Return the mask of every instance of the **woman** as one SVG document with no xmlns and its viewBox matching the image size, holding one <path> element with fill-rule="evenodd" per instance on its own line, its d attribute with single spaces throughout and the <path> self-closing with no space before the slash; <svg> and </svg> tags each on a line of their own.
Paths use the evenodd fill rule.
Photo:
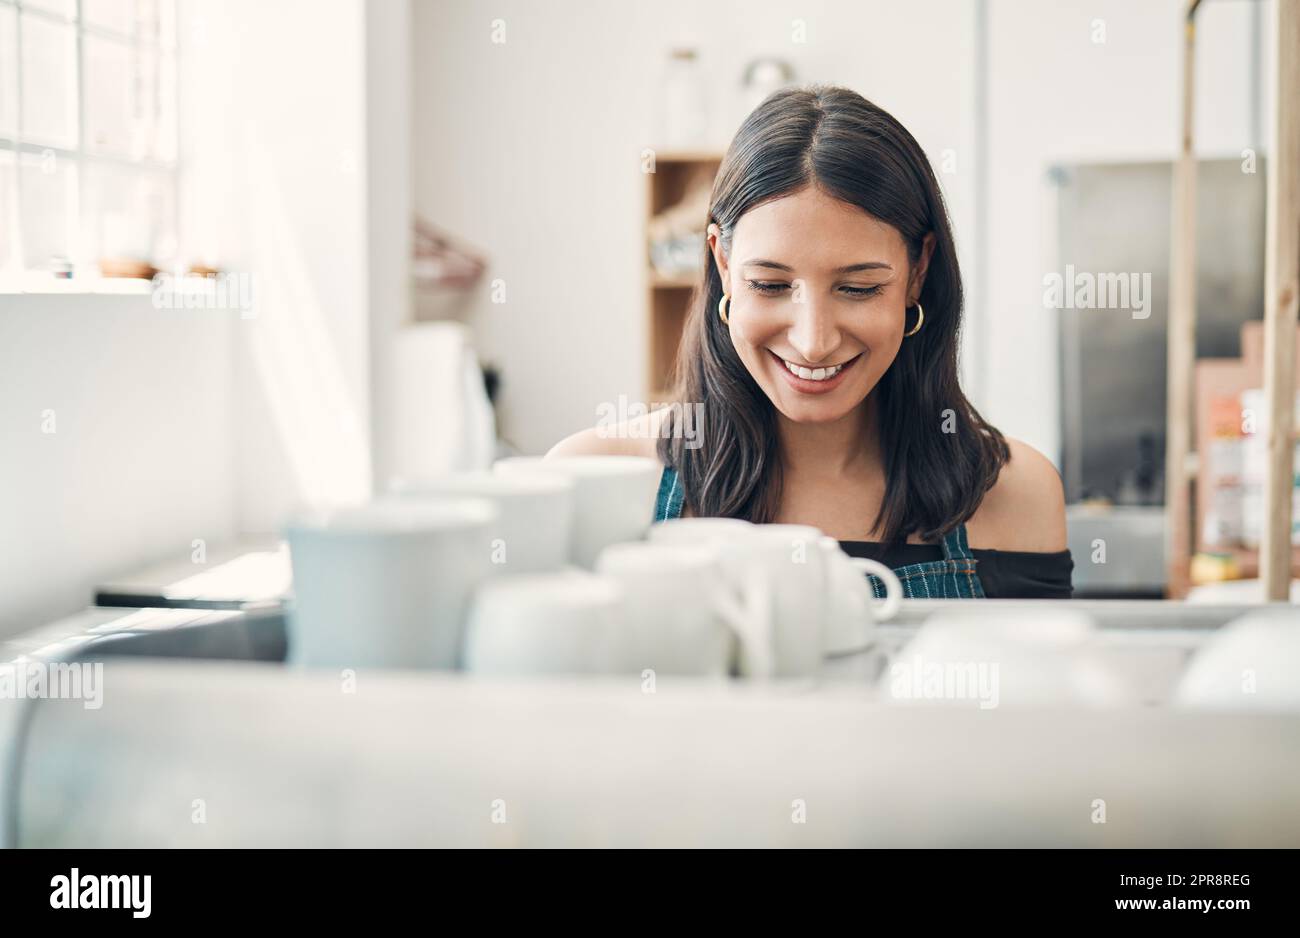
<svg viewBox="0 0 1300 938">
<path fill-rule="evenodd" d="M 897 571 L 907 595 L 918 597 L 1069 597 L 1073 564 L 1067 548 L 1063 488 L 1052 464 L 1028 445 L 1005 438 L 974 410 L 959 387 L 957 357 L 962 288 L 949 221 L 932 169 L 917 142 L 892 116 L 853 92 L 839 87 L 777 91 L 748 116 L 725 156 L 711 195 L 704 277 L 686 326 L 677 365 L 677 400 L 704 405 L 698 437 L 674 427 L 674 409 L 661 409 L 615 434 L 587 430 L 558 443 L 550 455 L 629 454 L 658 457 L 665 467 L 654 517 L 719 516 L 814 525 L 838 539 L 849 554 L 880 559 Z"/>
</svg>

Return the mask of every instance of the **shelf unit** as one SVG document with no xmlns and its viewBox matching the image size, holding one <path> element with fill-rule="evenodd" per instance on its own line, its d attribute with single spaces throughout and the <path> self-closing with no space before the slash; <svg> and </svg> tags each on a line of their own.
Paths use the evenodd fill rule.
<svg viewBox="0 0 1300 938">
<path fill-rule="evenodd" d="M 1262 383 L 1270 417 L 1262 531 L 1257 567 L 1268 601 L 1286 601 L 1296 552 L 1289 541 L 1292 522 L 1294 395 L 1297 356 L 1295 334 L 1300 315 L 1300 54 L 1300 0 L 1275 0 L 1273 30 L 1278 65 L 1273 78 L 1275 150 L 1268 158 L 1268 179 Z M 1194 90 L 1196 47 L 1196 16 L 1203 0 L 1185 0 L 1181 92 L 1181 147 L 1175 173 L 1169 319 L 1168 324 L 1166 494 L 1169 515 L 1166 533 L 1167 594 L 1173 599 L 1185 596 L 1189 585 L 1192 548 L 1195 541 L 1191 527 L 1193 472 L 1191 468 L 1195 390 L 1196 292 Z M 1253 551 L 1238 558 L 1248 562 Z"/>
<path fill-rule="evenodd" d="M 1242 420 L 1241 392 L 1264 387 L 1264 322 L 1251 319 L 1242 325 L 1240 342 L 1242 353 L 1240 358 L 1200 358 L 1195 360 L 1194 434 L 1195 472 L 1189 469 L 1196 530 L 1192 536 L 1196 553 L 1230 557 L 1238 578 L 1258 578 L 1261 568 L 1259 547 L 1244 546 L 1234 539 L 1222 540 L 1211 537 L 1206 528 L 1206 517 L 1211 513 L 1212 495 L 1219 478 L 1214 467 L 1216 441 L 1231 440 L 1233 435 L 1220 436 L 1220 424 L 1229 418 L 1234 424 Z M 1300 576 L 1300 545 L 1291 547 L 1291 576 Z M 1296 349 L 1300 351 L 1300 329 L 1295 336 Z M 1237 466 L 1244 475 L 1244 465 L 1234 460 L 1230 465 Z M 1300 377 L 1294 381 L 1296 391 L 1300 393 Z M 1300 437 L 1292 434 L 1293 447 Z M 1227 400 L 1233 401 L 1229 408 L 1224 404 Z"/>
<path fill-rule="evenodd" d="M 679 202 L 686 193 L 691 180 L 703 172 L 715 175 L 721 163 L 723 153 L 710 151 L 656 152 L 654 171 L 646 173 L 646 189 L 642 264 L 645 270 L 647 341 L 647 403 L 672 401 L 671 376 L 685 322 L 695 290 L 701 279 L 699 273 L 667 274 L 659 272 L 651 263 L 649 226 L 655 215 Z"/>
</svg>

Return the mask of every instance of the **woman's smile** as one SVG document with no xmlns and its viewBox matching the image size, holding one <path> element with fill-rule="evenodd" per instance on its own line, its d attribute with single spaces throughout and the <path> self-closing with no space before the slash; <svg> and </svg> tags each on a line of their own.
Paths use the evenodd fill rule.
<svg viewBox="0 0 1300 938">
<path fill-rule="evenodd" d="M 783 358 L 769 348 L 769 354 L 777 365 L 777 369 L 792 388 L 798 392 L 808 394 L 825 394 L 833 390 L 843 382 L 845 375 L 861 357 L 863 352 L 835 365 L 810 368 Z"/>
</svg>

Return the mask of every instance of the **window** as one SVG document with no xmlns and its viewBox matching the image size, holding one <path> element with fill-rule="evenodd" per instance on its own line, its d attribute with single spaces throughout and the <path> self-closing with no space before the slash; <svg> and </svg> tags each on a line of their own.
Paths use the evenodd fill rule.
<svg viewBox="0 0 1300 938">
<path fill-rule="evenodd" d="M 0 0 L 0 275 L 34 272 L 95 278 L 103 263 L 140 262 L 162 268 L 176 260 L 176 45 L 175 0 Z"/>
</svg>

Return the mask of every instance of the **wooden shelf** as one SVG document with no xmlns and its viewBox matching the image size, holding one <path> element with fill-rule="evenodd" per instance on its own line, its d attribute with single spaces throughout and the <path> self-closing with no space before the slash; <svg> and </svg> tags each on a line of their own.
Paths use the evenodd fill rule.
<svg viewBox="0 0 1300 938">
<path fill-rule="evenodd" d="M 1272 33 L 1277 55 L 1272 88 L 1276 145 L 1269 156 L 1265 251 L 1265 305 L 1261 345 L 1262 389 L 1270 421 L 1262 510 L 1263 520 L 1258 564 L 1265 595 L 1271 601 L 1286 601 L 1296 563 L 1296 550 L 1290 542 L 1294 511 L 1294 451 L 1288 427 L 1294 427 L 1293 416 L 1297 353 L 1295 333 L 1300 316 L 1300 178 L 1300 61 L 1291 53 L 1300 43 L 1300 0 L 1279 0 L 1273 6 Z M 1187 593 L 1192 546 L 1198 541 L 1192 528 L 1192 480 L 1187 471 L 1186 456 L 1192 449 L 1196 361 L 1196 245 L 1194 115 L 1196 60 L 1196 14 L 1203 0 L 1185 0 L 1182 28 L 1181 143 L 1173 195 L 1173 245 L 1169 285 L 1167 385 L 1166 501 L 1169 509 L 1166 553 L 1168 596 L 1179 599 Z M 1229 362 L 1222 375 L 1212 375 L 1206 365 L 1200 369 L 1211 382 L 1231 384 L 1237 378 Z M 1243 359 L 1248 369 L 1250 357 L 1243 345 Z M 1199 488 L 1203 488 L 1206 471 L 1201 471 Z M 1197 447 L 1203 458 L 1208 456 L 1204 447 Z"/>
<path fill-rule="evenodd" d="M 681 201 L 701 174 L 715 175 L 721 163 L 722 153 L 706 151 L 655 151 L 655 172 L 646 174 L 647 181 L 643 235 L 643 263 L 647 265 L 645 312 L 647 327 L 647 361 L 646 390 L 648 402 L 667 402 L 672 400 L 672 375 L 678 348 L 693 297 L 693 292 L 701 280 L 701 273 L 663 274 L 649 264 L 650 252 L 649 225 L 655 216 Z"/>
<path fill-rule="evenodd" d="M 1186 474 L 1194 492 L 1192 503 L 1195 526 L 1192 542 L 1196 554 L 1229 555 L 1234 560 L 1239 578 L 1254 578 L 1260 576 L 1260 548 L 1243 546 L 1239 541 L 1219 542 L 1208 539 L 1205 524 L 1207 515 L 1212 511 L 1214 493 L 1222 483 L 1240 489 L 1240 482 L 1225 482 L 1215 475 L 1215 446 L 1237 444 L 1243 438 L 1240 432 L 1232 432 L 1228 427 L 1238 428 L 1243 416 L 1241 394 L 1249 390 L 1262 391 L 1264 383 L 1264 323 L 1259 320 L 1249 320 L 1241 325 L 1240 342 L 1242 354 L 1240 358 L 1199 359 L 1195 361 L 1193 408 L 1194 415 L 1193 453 L 1197 454 L 1195 470 L 1188 466 Z M 1291 576 L 1300 576 L 1300 545 L 1291 548 Z M 1300 359 L 1300 332 L 1299 328 L 1294 334 L 1295 354 Z M 1292 447 L 1300 438 L 1300 430 L 1291 433 Z M 1295 380 L 1295 391 L 1300 395 L 1300 379 Z M 1240 479 L 1240 473 L 1229 473 L 1227 477 Z M 1256 432 L 1265 433 L 1267 428 L 1259 427 Z"/>
<path fill-rule="evenodd" d="M 723 155 L 719 151 L 700 149 L 668 149 L 666 150 L 655 150 L 655 157 L 656 165 L 673 164 L 694 164 L 709 163 L 720 164 Z"/>
<path fill-rule="evenodd" d="M 1216 555 L 1224 555 L 1232 557 L 1236 567 L 1237 575 L 1234 579 L 1254 579 L 1260 576 L 1260 549 L 1237 546 L 1211 546 L 1197 553 Z M 1292 576 L 1300 576 L 1300 546 L 1293 546 L 1291 550 Z M 1232 581 L 1207 580 L 1203 582 L 1230 582 Z M 1195 585 L 1204 585 L 1198 581 Z"/>
<path fill-rule="evenodd" d="M 649 286 L 653 289 L 692 289 L 700 282 L 700 273 L 680 274 L 662 274 L 652 268 L 647 274 Z"/>
</svg>

